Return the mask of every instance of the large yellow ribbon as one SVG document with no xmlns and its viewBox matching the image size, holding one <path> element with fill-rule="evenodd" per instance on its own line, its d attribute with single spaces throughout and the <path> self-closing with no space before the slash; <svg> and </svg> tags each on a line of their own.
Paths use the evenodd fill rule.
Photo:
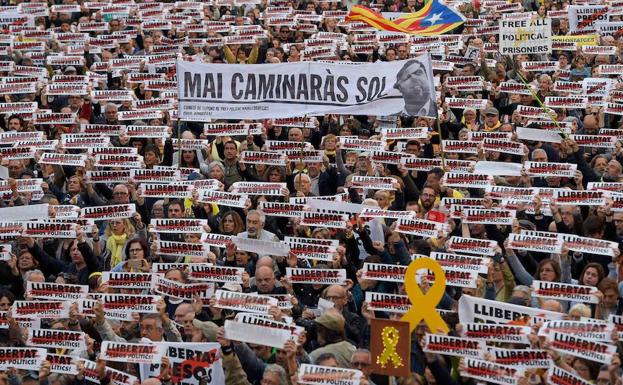
<svg viewBox="0 0 623 385">
<path fill-rule="evenodd" d="M 389 326 L 383 328 L 381 335 L 383 344 L 383 350 L 380 356 L 377 357 L 377 364 L 380 364 L 383 369 L 390 360 L 395 369 L 396 368 L 403 366 L 402 358 L 398 354 L 396 350 L 400 337 L 398 330 L 395 327 Z"/>
<path fill-rule="evenodd" d="M 412 333 L 422 319 L 427 324 L 431 332 L 435 333 L 439 332 L 448 333 L 449 329 L 447 325 L 436 310 L 437 305 L 441 299 L 445 291 L 446 281 L 444 271 L 438 262 L 426 257 L 413 260 L 409 265 L 405 274 L 405 288 L 411 303 L 411 309 L 400 319 L 410 323 L 410 330 Z M 426 294 L 422 293 L 416 279 L 417 270 L 426 269 L 431 271 L 434 275 L 434 282 Z"/>
</svg>

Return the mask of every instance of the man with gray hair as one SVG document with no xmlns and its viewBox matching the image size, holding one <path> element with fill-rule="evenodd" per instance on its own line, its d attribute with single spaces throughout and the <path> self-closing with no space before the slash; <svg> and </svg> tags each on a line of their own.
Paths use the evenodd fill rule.
<svg viewBox="0 0 623 385">
<path fill-rule="evenodd" d="M 247 231 L 238 234 L 239 237 L 253 239 L 278 242 L 279 240 L 275 234 L 264 229 L 265 221 L 266 219 L 264 213 L 258 210 L 252 210 L 247 214 L 246 221 L 246 227 Z"/>
</svg>

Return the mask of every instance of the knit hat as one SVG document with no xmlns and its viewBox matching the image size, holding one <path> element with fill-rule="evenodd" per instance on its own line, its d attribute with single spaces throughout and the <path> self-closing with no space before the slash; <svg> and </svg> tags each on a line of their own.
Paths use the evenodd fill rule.
<svg viewBox="0 0 623 385">
<path fill-rule="evenodd" d="M 319 317 L 315 319 L 316 323 L 330 330 L 337 331 L 343 331 L 345 326 L 345 320 L 343 316 L 335 309 L 329 309 Z"/>
</svg>

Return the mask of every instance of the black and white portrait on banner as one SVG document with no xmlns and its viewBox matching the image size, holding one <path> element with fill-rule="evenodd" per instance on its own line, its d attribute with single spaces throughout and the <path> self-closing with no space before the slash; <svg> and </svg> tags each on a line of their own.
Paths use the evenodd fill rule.
<svg viewBox="0 0 623 385">
<path fill-rule="evenodd" d="M 402 115 L 411 116 L 436 117 L 435 89 L 431 72 L 430 61 L 424 56 L 406 61 L 398 73 L 394 88 L 400 91 L 404 100 L 404 108 L 401 113 Z"/>
<path fill-rule="evenodd" d="M 203 121 L 207 119 L 242 119 L 287 118 L 305 115 L 346 114 L 386 115 L 403 114 L 436 117 L 435 94 L 430 55 L 423 54 L 409 60 L 401 61 L 366 63 L 357 65 L 340 63 L 314 62 L 304 62 L 252 65 L 226 65 L 194 63 L 179 61 L 177 67 L 180 120 Z"/>
</svg>

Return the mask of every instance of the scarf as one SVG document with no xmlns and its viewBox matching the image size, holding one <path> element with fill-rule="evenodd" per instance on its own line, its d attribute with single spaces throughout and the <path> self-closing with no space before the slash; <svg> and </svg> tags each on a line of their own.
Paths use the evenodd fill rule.
<svg viewBox="0 0 623 385">
<path fill-rule="evenodd" d="M 123 248 L 126 242 L 127 238 L 127 234 L 123 233 L 125 234 L 119 235 L 111 234 L 108 238 L 106 242 L 106 247 L 111 253 L 111 262 L 110 267 L 112 268 L 117 265 L 122 261 L 122 256 Z"/>
</svg>

